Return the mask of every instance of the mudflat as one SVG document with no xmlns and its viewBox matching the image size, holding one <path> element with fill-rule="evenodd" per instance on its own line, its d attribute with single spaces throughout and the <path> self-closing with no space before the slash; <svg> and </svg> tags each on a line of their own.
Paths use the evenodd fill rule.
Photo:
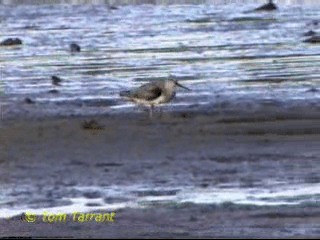
<svg viewBox="0 0 320 240">
<path fill-rule="evenodd" d="M 320 128 L 320 120 L 317 116 L 302 118 L 283 118 L 265 119 L 260 117 L 248 119 L 240 118 L 222 118 L 213 114 L 177 113 L 165 113 L 150 120 L 146 114 L 123 114 L 111 116 L 50 118 L 42 119 L 12 119 L 1 122 L 0 180 L 6 186 L 33 185 L 28 198 L 24 198 L 27 206 L 42 207 L 44 201 L 47 207 L 63 205 L 60 200 L 67 196 L 67 188 L 78 186 L 86 186 L 107 187 L 112 185 L 127 186 L 142 184 L 181 188 L 194 187 L 204 191 L 217 186 L 236 186 L 240 189 L 262 187 L 269 182 L 291 182 L 295 184 L 310 184 L 319 182 Z M 162 204 L 156 202 L 137 208 L 126 207 L 114 210 L 115 214 L 114 222 L 100 223 L 93 221 L 82 223 L 71 221 L 56 223 L 47 223 L 40 220 L 33 223 L 23 220 L 18 216 L 7 219 L 1 219 L 0 236 L 53 237 L 220 237 L 315 237 L 320 235 L 319 224 L 320 212 L 315 204 L 257 206 L 224 202 L 220 204 L 198 204 L 187 202 L 176 204 Z M 24 205 L 17 200 L 6 204 L 7 208 L 13 208 Z M 108 196 L 101 195 L 107 201 Z"/>
</svg>

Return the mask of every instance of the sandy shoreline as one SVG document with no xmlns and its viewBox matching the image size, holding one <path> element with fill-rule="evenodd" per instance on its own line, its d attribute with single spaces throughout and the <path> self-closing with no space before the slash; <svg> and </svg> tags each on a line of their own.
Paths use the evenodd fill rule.
<svg viewBox="0 0 320 240">
<path fill-rule="evenodd" d="M 64 188 L 72 186 L 102 186 L 117 185 L 121 186 L 148 183 L 154 186 L 174 186 L 178 183 L 182 186 L 192 185 L 204 189 L 225 184 L 236 184 L 243 188 L 262 185 L 269 181 L 286 181 L 294 183 L 315 183 L 319 182 L 320 120 L 315 115 L 311 118 L 273 119 L 265 120 L 257 118 L 253 120 L 245 120 L 237 118 L 222 118 L 214 114 L 166 113 L 160 118 L 149 120 L 146 114 L 107 116 L 62 118 L 6 120 L 2 122 L 0 141 L 0 178 L 1 182 L 15 186 L 32 186 L 37 190 L 30 195 L 30 199 L 21 197 L 21 201 L 35 206 L 44 199 L 65 197 Z M 317 206 L 293 207 L 266 207 L 254 208 L 187 204 L 179 207 L 159 206 L 143 209 L 132 209 L 128 208 L 117 210 L 116 221 L 109 225 L 90 223 L 81 224 L 70 222 L 65 224 L 29 223 L 16 218 L 9 220 L 1 219 L 0 236 L 67 237 L 284 237 L 314 237 L 320 235 L 319 226 L 320 213 Z M 83 122 L 94 119 L 101 129 L 83 129 Z"/>
</svg>

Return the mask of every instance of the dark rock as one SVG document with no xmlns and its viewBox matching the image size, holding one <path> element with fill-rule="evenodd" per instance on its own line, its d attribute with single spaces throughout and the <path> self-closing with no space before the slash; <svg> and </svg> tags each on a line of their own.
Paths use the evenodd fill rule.
<svg viewBox="0 0 320 240">
<path fill-rule="evenodd" d="M 87 203 L 86 206 L 91 207 L 97 207 L 102 205 L 98 203 L 97 203 Z"/>
<path fill-rule="evenodd" d="M 176 189 L 171 189 L 173 190 L 148 190 L 134 191 L 135 194 L 140 197 L 151 196 L 173 196 L 177 194 L 180 190 Z"/>
<path fill-rule="evenodd" d="M 52 84 L 56 86 L 61 86 L 61 84 L 60 84 L 62 81 L 62 79 L 56 76 L 52 76 L 51 78 L 52 80 Z"/>
<path fill-rule="evenodd" d="M 87 192 L 82 195 L 86 198 L 93 199 L 101 198 L 102 197 L 101 193 L 97 191 L 92 191 L 94 192 Z"/>
<path fill-rule="evenodd" d="M 314 27 L 318 26 L 319 22 L 318 20 L 312 20 L 306 23 L 306 25 L 310 27 Z"/>
<path fill-rule="evenodd" d="M 1 46 L 7 46 L 20 45 L 22 44 L 22 40 L 18 38 L 8 38 L 1 42 L 0 43 Z"/>
<path fill-rule="evenodd" d="M 27 98 L 24 99 L 24 102 L 28 104 L 34 104 L 35 102 L 31 99 L 27 97 Z"/>
<path fill-rule="evenodd" d="M 104 126 L 100 124 L 95 120 L 91 120 L 87 121 L 84 121 L 82 124 L 82 128 L 88 130 L 103 130 L 104 128 Z"/>
<path fill-rule="evenodd" d="M 305 33 L 304 32 L 304 36 L 313 36 L 317 33 L 311 30 L 309 31 Z"/>
<path fill-rule="evenodd" d="M 203 188 L 206 188 L 210 185 L 207 183 L 202 183 L 199 185 Z"/>
<path fill-rule="evenodd" d="M 57 94 L 59 93 L 59 91 L 54 89 L 53 90 L 49 90 L 48 93 Z"/>
<path fill-rule="evenodd" d="M 118 10 L 118 7 L 114 6 L 110 6 L 109 9 L 112 10 Z"/>
<path fill-rule="evenodd" d="M 99 163 L 95 164 L 95 167 L 116 167 L 123 166 L 123 164 L 121 163 L 107 162 L 109 163 Z"/>
<path fill-rule="evenodd" d="M 309 89 L 305 92 L 310 92 L 314 93 L 319 91 L 317 88 L 313 87 Z"/>
<path fill-rule="evenodd" d="M 198 221 L 198 218 L 192 215 L 191 215 L 189 219 L 190 222 L 194 222 Z"/>
<path fill-rule="evenodd" d="M 255 9 L 255 11 L 270 11 L 277 10 L 277 6 L 271 1 L 273 0 L 269 0 L 269 2 L 267 4 L 263 5 L 262 6 Z"/>
<path fill-rule="evenodd" d="M 312 37 L 308 38 L 302 42 L 311 43 L 320 43 L 320 36 L 310 36 Z"/>
<path fill-rule="evenodd" d="M 181 113 L 180 117 L 181 115 L 181 117 L 186 119 L 191 117 L 190 116 L 188 113 Z"/>
<path fill-rule="evenodd" d="M 76 52 L 80 52 L 81 50 L 80 46 L 79 45 L 75 43 L 71 43 L 70 46 L 70 50 L 72 53 Z"/>
</svg>

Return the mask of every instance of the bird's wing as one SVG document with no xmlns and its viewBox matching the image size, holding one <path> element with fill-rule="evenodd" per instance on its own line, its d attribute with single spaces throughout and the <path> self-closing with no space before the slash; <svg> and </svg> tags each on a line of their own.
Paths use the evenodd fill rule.
<svg viewBox="0 0 320 240">
<path fill-rule="evenodd" d="M 149 101 L 153 100 L 157 98 L 161 95 L 162 89 L 158 86 L 157 85 L 152 83 L 148 83 L 148 84 L 143 85 L 140 87 L 131 91 L 128 97 L 133 98 L 145 100 Z"/>
</svg>

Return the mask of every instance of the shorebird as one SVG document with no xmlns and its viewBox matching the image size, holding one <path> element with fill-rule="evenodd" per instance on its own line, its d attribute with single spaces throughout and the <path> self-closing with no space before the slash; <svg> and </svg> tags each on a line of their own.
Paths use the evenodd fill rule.
<svg viewBox="0 0 320 240">
<path fill-rule="evenodd" d="M 146 106 L 150 106 L 149 114 L 150 118 L 152 118 L 154 106 L 170 102 L 175 96 L 175 91 L 176 87 L 180 87 L 185 89 L 191 91 L 190 89 L 182 85 L 175 80 L 170 79 L 168 80 L 161 80 L 147 83 L 137 88 L 127 91 L 121 91 L 120 96 L 128 100 L 138 104 Z"/>
</svg>

